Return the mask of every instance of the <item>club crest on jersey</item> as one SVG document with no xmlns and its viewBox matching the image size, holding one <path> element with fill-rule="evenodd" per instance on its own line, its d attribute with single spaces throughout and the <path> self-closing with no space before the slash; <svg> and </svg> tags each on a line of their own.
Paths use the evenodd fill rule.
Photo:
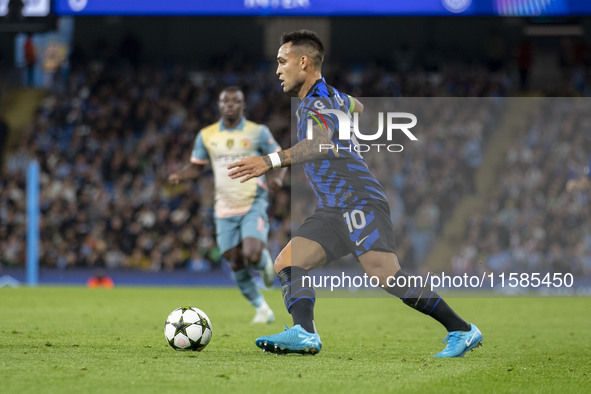
<svg viewBox="0 0 591 394">
<path fill-rule="evenodd" d="M 246 149 L 250 148 L 251 144 L 251 141 L 248 139 L 243 139 L 242 138 L 241 143 L 242 148 Z"/>
<path fill-rule="evenodd" d="M 232 149 L 232 148 L 234 145 L 234 139 L 228 139 L 226 143 L 226 145 L 228 149 Z"/>
</svg>

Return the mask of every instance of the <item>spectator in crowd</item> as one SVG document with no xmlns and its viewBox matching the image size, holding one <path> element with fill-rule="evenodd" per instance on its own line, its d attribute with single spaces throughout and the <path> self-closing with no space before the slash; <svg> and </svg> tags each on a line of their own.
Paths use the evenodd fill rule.
<svg viewBox="0 0 591 394">
<path fill-rule="evenodd" d="M 5 152 L 7 148 L 7 144 L 9 135 L 9 127 L 4 117 L 0 113 L 0 174 L 4 166 L 4 160 Z"/>
<path fill-rule="evenodd" d="M 37 55 L 35 46 L 33 41 L 33 37 L 32 33 L 27 33 L 27 37 L 24 44 L 24 53 L 26 72 L 26 86 L 32 87 L 35 86 L 35 69 L 37 61 Z"/>
</svg>

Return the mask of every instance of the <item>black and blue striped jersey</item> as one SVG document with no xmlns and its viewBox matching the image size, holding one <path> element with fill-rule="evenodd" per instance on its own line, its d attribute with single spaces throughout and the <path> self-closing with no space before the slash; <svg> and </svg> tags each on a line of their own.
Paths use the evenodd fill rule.
<svg viewBox="0 0 591 394">
<path fill-rule="evenodd" d="M 331 157 L 325 159 L 308 162 L 304 164 L 304 170 L 308 181 L 318 199 L 318 207 L 346 207 L 363 201 L 378 200 L 387 201 L 383 187 L 370 171 L 362 156 L 353 147 L 358 145 L 353 133 L 351 139 L 339 140 L 339 127 L 337 116 L 332 114 L 321 113 L 322 110 L 339 110 L 350 118 L 354 108 L 354 100 L 349 96 L 341 93 L 329 84 L 323 78 L 316 81 L 297 108 L 297 137 L 299 142 L 307 138 L 309 119 L 314 123 L 332 130 L 331 149 L 325 149 Z"/>
</svg>

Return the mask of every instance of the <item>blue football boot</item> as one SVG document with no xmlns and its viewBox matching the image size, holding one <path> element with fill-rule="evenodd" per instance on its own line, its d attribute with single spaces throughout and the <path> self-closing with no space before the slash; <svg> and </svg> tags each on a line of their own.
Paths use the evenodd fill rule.
<svg viewBox="0 0 591 394">
<path fill-rule="evenodd" d="M 447 340 L 447 347 L 442 351 L 433 357 L 463 357 L 467 351 L 471 350 L 481 345 L 483 341 L 483 337 L 480 331 L 474 324 L 470 324 L 471 330 L 466 332 L 462 331 L 453 331 L 448 334 L 443 341 L 444 344 Z"/>
<path fill-rule="evenodd" d="M 290 328 L 286 328 L 283 332 L 273 335 L 263 336 L 256 339 L 255 344 L 264 351 L 276 354 L 298 353 L 299 354 L 316 354 L 321 350 L 322 346 L 319 335 L 307 332 L 298 324 Z"/>
</svg>

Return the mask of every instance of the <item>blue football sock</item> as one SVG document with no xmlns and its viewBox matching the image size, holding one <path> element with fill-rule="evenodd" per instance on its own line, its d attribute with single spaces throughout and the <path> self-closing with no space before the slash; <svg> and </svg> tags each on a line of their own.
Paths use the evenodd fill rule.
<svg viewBox="0 0 591 394">
<path fill-rule="evenodd" d="M 251 305 L 255 307 L 259 307 L 263 302 L 264 298 L 258 289 L 247 267 L 236 271 L 232 271 L 231 276 L 239 288 L 243 296 L 248 300 Z"/>
<path fill-rule="evenodd" d="M 261 253 L 261 257 L 259 261 L 256 265 L 256 269 L 259 270 L 264 270 L 267 264 L 270 263 L 272 264 L 272 261 L 271 256 L 267 248 L 264 248 Z"/>
<path fill-rule="evenodd" d="M 412 279 L 412 275 L 401 269 L 400 269 L 394 277 L 405 277 L 407 280 L 402 281 L 407 285 L 403 287 L 394 286 L 386 288 L 386 291 L 402 300 L 405 304 L 422 313 L 430 316 L 441 323 L 449 332 L 454 331 L 470 331 L 470 325 L 458 316 L 453 310 L 439 295 L 439 294 L 431 289 L 428 284 L 421 281 L 417 283 Z"/>
<path fill-rule="evenodd" d="M 294 325 L 299 324 L 305 330 L 311 333 L 315 333 L 314 314 L 314 307 L 316 298 L 316 294 L 313 288 L 304 284 L 303 276 L 308 274 L 308 270 L 295 266 L 289 266 L 281 270 L 278 274 L 282 288 L 283 296 L 286 307 L 288 311 L 292 316 Z"/>
</svg>

